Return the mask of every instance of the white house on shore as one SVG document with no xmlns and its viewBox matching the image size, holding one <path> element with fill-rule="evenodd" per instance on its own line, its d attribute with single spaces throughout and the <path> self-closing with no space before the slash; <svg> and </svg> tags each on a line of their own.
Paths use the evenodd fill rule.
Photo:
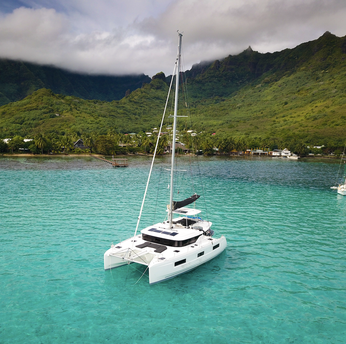
<svg viewBox="0 0 346 344">
<path fill-rule="evenodd" d="M 269 156 L 274 157 L 280 157 L 281 155 L 281 150 L 277 149 L 273 149 L 275 150 L 269 152 Z"/>
<path fill-rule="evenodd" d="M 291 154 L 291 153 L 286 147 L 283 151 L 282 149 L 281 155 L 282 157 L 286 157 L 286 158 L 290 156 Z"/>
<path fill-rule="evenodd" d="M 11 142 L 11 138 L 5 138 L 7 139 L 3 139 L 3 143 L 4 142 L 8 144 L 9 142 L 10 140 Z M 33 141 L 33 139 L 23 139 L 24 142 L 28 142 Z"/>
</svg>

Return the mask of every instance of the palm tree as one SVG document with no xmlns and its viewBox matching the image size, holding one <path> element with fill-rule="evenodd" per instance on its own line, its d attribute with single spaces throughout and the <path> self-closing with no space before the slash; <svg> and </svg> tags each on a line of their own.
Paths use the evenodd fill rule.
<svg viewBox="0 0 346 344">
<path fill-rule="evenodd" d="M 47 142 L 47 141 L 43 134 L 39 133 L 41 134 L 37 134 L 34 138 L 34 140 L 35 146 L 39 149 L 41 149 L 41 154 L 43 154 L 43 151 L 46 146 Z"/>
<path fill-rule="evenodd" d="M 213 149 L 214 145 L 212 139 L 206 136 L 202 142 L 202 147 L 204 156 L 205 155 L 213 155 L 214 151 Z"/>
<path fill-rule="evenodd" d="M 301 156 L 304 156 L 308 154 L 308 150 L 305 143 L 301 141 L 299 142 L 295 145 L 294 151 L 293 149 L 294 153 L 295 153 Z"/>
<path fill-rule="evenodd" d="M 219 139 L 216 145 L 216 146 L 219 150 L 220 153 L 229 153 L 233 150 L 235 145 L 232 137 L 224 137 L 220 139 Z"/>
<path fill-rule="evenodd" d="M 83 142 L 86 147 L 89 147 L 90 153 L 92 153 L 92 149 L 94 145 L 94 142 L 92 137 L 88 135 L 84 135 L 86 136 L 82 136 Z"/>
<path fill-rule="evenodd" d="M 162 135 L 160 138 L 157 151 L 157 154 L 161 155 L 165 152 L 164 151 L 168 144 L 168 135 Z"/>
<path fill-rule="evenodd" d="M 144 150 L 146 153 L 150 151 L 150 149 L 151 141 L 152 141 L 150 137 L 147 136 L 146 135 L 142 141 L 142 145 L 144 148 Z M 147 148 L 148 146 L 148 150 Z"/>
<path fill-rule="evenodd" d="M 8 146 L 11 150 L 12 154 L 15 151 L 19 150 L 19 148 L 23 147 L 24 143 L 23 138 L 17 135 L 18 136 L 14 136 L 8 143 Z"/>
<path fill-rule="evenodd" d="M 69 152 L 69 150 L 73 148 L 73 141 L 71 137 L 67 135 L 63 136 L 60 142 L 60 143 L 64 150 L 64 154 L 65 152 L 65 151 Z"/>
<path fill-rule="evenodd" d="M 247 146 L 244 139 L 243 138 L 239 138 L 237 142 L 235 144 L 236 149 L 239 153 L 239 151 L 244 151 L 247 147 Z"/>
</svg>

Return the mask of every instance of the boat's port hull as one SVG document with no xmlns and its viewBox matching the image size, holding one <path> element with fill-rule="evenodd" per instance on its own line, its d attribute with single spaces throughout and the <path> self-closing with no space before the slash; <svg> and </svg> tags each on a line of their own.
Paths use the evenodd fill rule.
<svg viewBox="0 0 346 344">
<path fill-rule="evenodd" d="M 124 265 L 129 264 L 129 262 L 121 258 L 110 255 L 107 251 L 104 255 L 104 269 L 107 270 L 123 266 Z"/>
</svg>

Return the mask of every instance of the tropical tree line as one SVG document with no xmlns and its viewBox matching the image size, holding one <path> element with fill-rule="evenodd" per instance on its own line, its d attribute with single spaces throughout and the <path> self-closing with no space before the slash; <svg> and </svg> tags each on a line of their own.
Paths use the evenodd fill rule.
<svg viewBox="0 0 346 344">
<path fill-rule="evenodd" d="M 5 141 L 0 138 L 0 153 L 21 153 L 44 154 L 76 154 L 89 153 L 87 154 L 97 153 L 106 155 L 125 154 L 138 153 L 149 154 L 153 153 L 158 135 L 154 133 L 152 136 L 148 136 L 144 133 L 132 135 L 126 134 L 120 134 L 110 130 L 106 135 L 100 134 L 89 134 L 85 135 L 67 134 L 62 136 L 38 134 L 32 139 L 28 140 L 18 135 Z M 163 135 L 158 146 L 158 154 L 163 154 L 168 144 L 168 135 Z M 75 143 L 81 138 L 85 148 L 76 148 Z"/>
<path fill-rule="evenodd" d="M 37 134 L 32 140 L 26 140 L 22 137 L 17 135 L 6 142 L 0 139 L 0 152 L 5 153 L 17 153 L 19 152 L 37 154 L 66 154 L 97 153 L 107 155 L 132 154 L 153 154 L 157 139 L 157 132 L 150 135 L 144 133 L 134 134 L 123 134 L 110 130 L 106 135 L 94 133 L 82 135 L 74 133 L 68 133 L 62 136 Z M 300 156 L 304 156 L 310 153 L 319 153 L 325 155 L 331 154 L 338 155 L 343 152 L 344 144 L 339 142 L 325 142 L 321 148 L 313 148 L 314 146 L 300 139 L 294 138 L 275 138 L 245 137 L 235 138 L 225 134 L 201 133 L 192 136 L 190 132 L 181 132 L 179 135 L 179 141 L 183 144 L 184 150 L 193 153 L 208 155 L 218 154 L 223 155 L 235 154 L 251 149 L 251 150 L 260 149 L 267 151 L 286 148 Z M 161 136 L 158 146 L 157 154 L 161 155 L 165 153 L 169 147 L 172 139 L 170 133 L 166 133 Z M 74 143 L 81 139 L 86 149 L 76 148 Z M 178 151 L 184 152 L 180 147 Z"/>
</svg>

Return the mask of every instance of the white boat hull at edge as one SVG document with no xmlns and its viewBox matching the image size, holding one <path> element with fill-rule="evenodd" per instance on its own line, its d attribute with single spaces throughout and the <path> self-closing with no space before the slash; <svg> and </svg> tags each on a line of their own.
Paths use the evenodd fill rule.
<svg viewBox="0 0 346 344">
<path fill-rule="evenodd" d="M 345 196 L 346 196 L 346 184 L 341 184 L 343 185 L 338 186 L 337 190 L 338 194 Z"/>
</svg>

